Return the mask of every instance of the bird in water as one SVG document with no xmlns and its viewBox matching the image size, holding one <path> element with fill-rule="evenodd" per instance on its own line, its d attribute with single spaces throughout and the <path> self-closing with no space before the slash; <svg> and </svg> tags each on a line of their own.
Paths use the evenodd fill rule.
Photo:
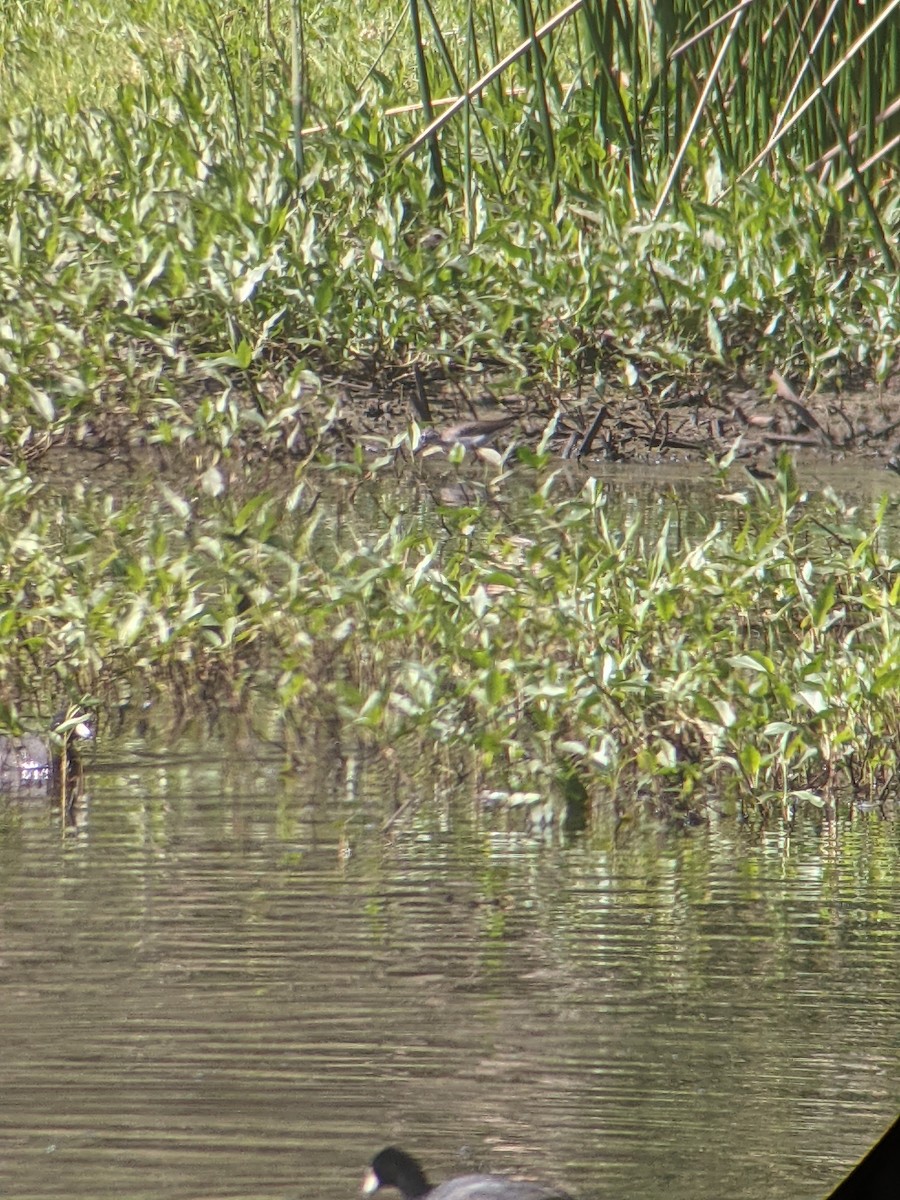
<svg viewBox="0 0 900 1200">
<path fill-rule="evenodd" d="M 363 1197 L 372 1197 L 380 1188 L 395 1188 L 404 1200 L 502 1200 L 572 1200 L 565 1191 L 534 1182 L 517 1180 L 499 1175 L 472 1174 L 456 1177 L 432 1188 L 418 1160 L 396 1147 L 387 1147 L 376 1155 L 364 1177 L 361 1191 Z"/>
<path fill-rule="evenodd" d="M 457 1177 L 432 1188 L 418 1160 L 396 1147 L 389 1147 L 376 1154 L 363 1179 L 362 1197 L 372 1197 L 380 1188 L 395 1188 L 404 1200 L 572 1200 L 565 1191 L 534 1182 L 515 1180 L 505 1176 L 472 1174 Z M 826 1200 L 895 1200 L 897 1194 L 897 1164 L 900 1160 L 900 1117 L 882 1135 L 878 1141 L 829 1195 Z"/>
</svg>

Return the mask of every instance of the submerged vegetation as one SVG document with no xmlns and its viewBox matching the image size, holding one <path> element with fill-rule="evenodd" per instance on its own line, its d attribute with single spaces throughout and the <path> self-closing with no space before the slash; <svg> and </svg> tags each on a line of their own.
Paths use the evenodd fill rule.
<svg viewBox="0 0 900 1200">
<path fill-rule="evenodd" d="M 771 489 L 755 482 L 730 495 L 732 519 L 708 523 L 675 500 L 658 525 L 612 502 L 602 484 L 564 472 L 522 479 L 534 463 L 448 504 L 446 467 L 398 484 L 387 462 L 374 481 L 346 468 L 326 483 L 330 502 L 317 504 L 308 478 L 289 495 L 259 492 L 246 501 L 209 492 L 186 498 L 163 486 L 122 502 L 105 492 L 81 489 L 73 519 L 70 499 L 20 476 L 3 494 L 0 527 L 2 586 L 0 693 L 38 705 L 33 689 L 51 679 L 70 695 L 98 697 L 103 711 L 156 694 L 183 695 L 185 705 L 248 705 L 255 693 L 278 697 L 287 735 L 317 721 L 331 728 L 336 749 L 407 747 L 425 774 L 459 755 L 485 787 L 552 817 L 609 796 L 623 808 L 642 795 L 667 810 L 698 812 L 728 802 L 750 811 L 847 800 L 877 804 L 895 792 L 900 736 L 896 697 L 900 673 L 897 560 L 882 529 L 885 502 L 869 513 L 849 510 L 836 499 L 809 502 L 785 460 Z"/>
</svg>

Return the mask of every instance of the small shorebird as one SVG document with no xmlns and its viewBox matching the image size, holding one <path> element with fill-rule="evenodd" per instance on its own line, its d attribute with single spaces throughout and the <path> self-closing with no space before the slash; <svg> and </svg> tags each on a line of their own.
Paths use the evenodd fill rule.
<svg viewBox="0 0 900 1200">
<path fill-rule="evenodd" d="M 427 429 L 422 431 L 418 445 L 419 450 L 431 447 L 448 449 L 458 444 L 471 449 L 476 449 L 489 445 L 498 434 L 518 420 L 518 416 L 506 416 L 501 418 L 487 419 L 478 419 L 456 423 L 441 430 Z"/>
</svg>

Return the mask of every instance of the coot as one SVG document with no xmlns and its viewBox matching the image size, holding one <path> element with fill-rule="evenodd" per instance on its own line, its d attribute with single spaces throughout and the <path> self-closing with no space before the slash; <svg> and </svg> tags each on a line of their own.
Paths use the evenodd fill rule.
<svg viewBox="0 0 900 1200">
<path fill-rule="evenodd" d="M 387 1147 L 376 1155 L 363 1179 L 362 1196 L 371 1196 L 382 1187 L 396 1188 L 405 1200 L 421 1200 L 426 1197 L 430 1200 L 572 1200 L 565 1191 L 548 1187 L 539 1183 L 515 1180 L 504 1176 L 471 1174 L 457 1177 L 432 1188 L 421 1166 L 415 1158 L 395 1147 Z"/>
</svg>

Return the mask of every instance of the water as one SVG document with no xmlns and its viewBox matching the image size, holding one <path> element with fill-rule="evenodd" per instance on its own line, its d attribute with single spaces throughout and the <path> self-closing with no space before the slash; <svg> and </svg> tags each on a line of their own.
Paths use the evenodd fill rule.
<svg viewBox="0 0 900 1200">
<path fill-rule="evenodd" d="M 482 1166 L 554 1179 L 582 1197 L 821 1198 L 900 1107 L 900 834 L 896 823 L 868 813 L 832 826 L 808 819 L 793 830 L 748 831 L 728 819 L 686 833 L 641 820 L 570 839 L 510 832 L 464 792 L 406 808 L 385 833 L 385 770 L 355 773 L 321 748 L 284 775 L 282 757 L 251 738 L 180 739 L 173 750 L 151 737 L 100 741 L 78 829 L 63 836 L 56 814 L 40 800 L 0 800 L 0 1195 L 11 1197 L 304 1197 L 339 1200 L 355 1197 L 364 1164 L 381 1145 L 395 1141 L 420 1155 L 436 1179 Z"/>
</svg>

